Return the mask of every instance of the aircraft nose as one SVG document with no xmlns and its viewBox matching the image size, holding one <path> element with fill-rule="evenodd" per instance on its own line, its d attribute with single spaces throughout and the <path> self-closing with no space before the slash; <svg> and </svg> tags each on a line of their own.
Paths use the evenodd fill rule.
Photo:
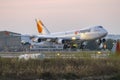
<svg viewBox="0 0 120 80">
<path fill-rule="evenodd" d="M 105 37 L 108 33 L 106 29 L 102 30 L 105 32 L 103 32 L 105 35 Z"/>
</svg>

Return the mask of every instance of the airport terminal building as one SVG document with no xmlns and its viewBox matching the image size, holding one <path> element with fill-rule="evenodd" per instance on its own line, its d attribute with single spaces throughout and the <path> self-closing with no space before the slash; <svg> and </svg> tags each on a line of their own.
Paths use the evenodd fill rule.
<svg viewBox="0 0 120 80">
<path fill-rule="evenodd" d="M 22 50 L 21 37 L 18 35 L 22 35 L 21 34 L 8 31 L 0 31 L 0 51 L 21 51 Z"/>
<path fill-rule="evenodd" d="M 28 51 L 54 51 L 58 50 L 59 51 L 63 49 L 63 45 L 59 45 L 55 44 L 53 45 L 52 43 L 52 45 L 47 43 L 46 45 L 46 43 L 43 45 L 40 44 L 39 46 L 39 43 L 34 43 L 34 46 L 29 44 L 23 44 L 20 42 L 24 40 L 29 42 L 30 38 L 25 36 L 21 36 L 21 34 L 12 32 L 10 31 L 0 31 L 0 52 L 13 52 Z M 35 45 L 36 44 L 38 45 Z"/>
</svg>

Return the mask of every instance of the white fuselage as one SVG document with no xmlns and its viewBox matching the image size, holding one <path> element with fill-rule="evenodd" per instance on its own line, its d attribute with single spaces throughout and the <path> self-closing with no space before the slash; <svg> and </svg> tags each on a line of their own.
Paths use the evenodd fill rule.
<svg viewBox="0 0 120 80">
<path fill-rule="evenodd" d="M 95 26 L 95 27 L 84 29 L 70 31 L 62 32 L 53 33 L 45 35 L 41 35 L 44 36 L 54 37 L 55 39 L 55 37 L 59 39 L 63 39 L 76 40 L 88 40 L 99 39 L 106 36 L 108 32 L 101 26 Z"/>
<path fill-rule="evenodd" d="M 31 37 L 32 38 L 28 41 L 24 41 L 23 39 L 23 43 L 30 43 L 30 44 L 35 42 L 36 43 L 40 43 L 45 41 L 59 43 L 59 44 L 63 44 L 67 42 L 71 42 L 69 41 L 73 42 L 73 39 L 75 42 L 75 40 L 79 42 L 80 41 L 85 42 L 83 41 L 93 40 L 100 39 L 106 36 L 108 32 L 101 26 L 96 26 L 88 28 L 75 30 L 62 32 L 50 33 L 48 29 L 44 25 L 41 20 L 36 20 L 37 26 L 38 31 L 40 35 L 27 36 L 27 37 Z"/>
</svg>

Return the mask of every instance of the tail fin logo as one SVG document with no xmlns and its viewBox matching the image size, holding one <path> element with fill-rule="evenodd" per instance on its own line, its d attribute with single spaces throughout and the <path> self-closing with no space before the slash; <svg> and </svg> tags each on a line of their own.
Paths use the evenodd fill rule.
<svg viewBox="0 0 120 80">
<path fill-rule="evenodd" d="M 41 20 L 37 20 L 36 18 L 37 28 L 38 32 L 41 34 L 50 34 L 49 30 L 46 28 L 46 25 L 45 27 Z"/>
<path fill-rule="evenodd" d="M 39 20 L 36 20 L 37 24 L 37 28 L 39 33 L 42 33 L 43 32 L 43 28 L 44 24 Z"/>
</svg>

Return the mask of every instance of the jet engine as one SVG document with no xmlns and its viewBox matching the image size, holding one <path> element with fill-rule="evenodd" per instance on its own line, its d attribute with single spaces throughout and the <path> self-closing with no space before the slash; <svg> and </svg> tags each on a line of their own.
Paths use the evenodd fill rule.
<svg viewBox="0 0 120 80">
<path fill-rule="evenodd" d="M 106 41 L 106 39 L 99 39 L 97 42 L 99 46 L 101 43 L 105 43 Z"/>
<path fill-rule="evenodd" d="M 43 40 L 40 38 L 31 38 L 32 43 L 33 42 L 39 43 Z"/>
<path fill-rule="evenodd" d="M 39 43 L 43 40 L 40 38 L 32 38 L 31 41 L 37 43 Z"/>
<path fill-rule="evenodd" d="M 42 41 L 41 37 L 40 39 L 39 37 L 37 41 L 38 43 Z"/>
<path fill-rule="evenodd" d="M 65 42 L 65 40 L 61 39 L 59 39 L 58 38 L 57 43 L 62 44 L 66 43 Z"/>
</svg>

